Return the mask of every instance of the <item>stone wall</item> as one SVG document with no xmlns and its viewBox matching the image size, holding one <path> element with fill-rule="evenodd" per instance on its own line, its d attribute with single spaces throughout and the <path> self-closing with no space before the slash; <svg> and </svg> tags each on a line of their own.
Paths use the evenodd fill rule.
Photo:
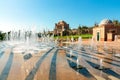
<svg viewBox="0 0 120 80">
<path fill-rule="evenodd" d="M 112 33 L 107 33 L 107 41 L 112 41 L 113 37 L 112 39 L 113 35 Z"/>
</svg>

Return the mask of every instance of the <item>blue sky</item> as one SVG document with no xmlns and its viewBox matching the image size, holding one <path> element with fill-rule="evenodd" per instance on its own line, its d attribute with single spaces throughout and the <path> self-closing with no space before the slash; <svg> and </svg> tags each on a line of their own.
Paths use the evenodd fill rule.
<svg viewBox="0 0 120 80">
<path fill-rule="evenodd" d="M 93 26 L 95 22 L 99 23 L 102 19 L 112 19 L 110 20 L 116 19 L 120 20 L 120 0 L 0 0 L 0 30 L 9 30 L 14 26 L 15 28 L 30 27 L 36 26 L 37 30 L 46 29 L 53 30 L 55 25 L 58 21 L 63 20 L 69 23 L 70 27 L 73 28 L 78 28 L 76 27 L 80 24 L 81 25 Z"/>
</svg>

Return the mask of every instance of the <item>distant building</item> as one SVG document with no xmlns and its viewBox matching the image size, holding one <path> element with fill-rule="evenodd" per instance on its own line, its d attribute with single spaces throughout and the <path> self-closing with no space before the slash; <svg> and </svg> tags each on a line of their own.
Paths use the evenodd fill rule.
<svg viewBox="0 0 120 80">
<path fill-rule="evenodd" d="M 57 23 L 55 23 L 54 35 L 59 36 L 69 35 L 69 23 L 68 25 L 65 21 L 61 21 Z"/>
<path fill-rule="evenodd" d="M 117 38 L 120 34 L 120 26 L 115 26 L 112 21 L 108 19 L 103 19 L 105 20 L 102 20 L 98 26 L 99 27 L 94 27 L 93 30 L 93 38 L 97 41 L 113 41 L 117 39 Z"/>
</svg>

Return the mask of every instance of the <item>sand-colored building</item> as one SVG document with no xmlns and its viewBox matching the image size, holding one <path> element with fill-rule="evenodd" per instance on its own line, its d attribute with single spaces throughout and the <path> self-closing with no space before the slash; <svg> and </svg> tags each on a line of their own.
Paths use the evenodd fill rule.
<svg viewBox="0 0 120 80">
<path fill-rule="evenodd" d="M 54 35 L 59 36 L 68 35 L 69 33 L 69 23 L 68 25 L 65 21 L 61 21 L 57 23 L 55 23 Z"/>
<path fill-rule="evenodd" d="M 120 26 L 115 26 L 112 21 L 108 19 L 103 19 L 105 20 L 102 20 L 98 26 L 93 28 L 93 38 L 97 41 L 113 41 L 119 39 L 120 33 Z"/>
</svg>

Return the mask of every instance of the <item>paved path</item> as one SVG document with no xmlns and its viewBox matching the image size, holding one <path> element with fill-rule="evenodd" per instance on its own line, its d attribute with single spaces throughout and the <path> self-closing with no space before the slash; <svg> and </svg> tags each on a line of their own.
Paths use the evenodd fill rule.
<svg viewBox="0 0 120 80">
<path fill-rule="evenodd" d="M 66 55 L 64 50 L 59 50 L 59 52 L 57 56 L 57 79 L 55 80 L 89 80 L 87 78 L 75 71 L 71 68 L 69 66 L 67 60 Z"/>
<path fill-rule="evenodd" d="M 0 59 L 0 76 L 4 68 L 9 57 L 10 51 L 10 49 L 6 49 L 3 55 Z"/>
<path fill-rule="evenodd" d="M 0 58 L 0 80 L 119 80 L 119 79 L 113 76 L 101 71 L 96 69 L 89 64 L 86 60 L 90 61 L 96 64 L 99 64 L 98 60 L 96 60 L 102 57 L 100 57 L 96 55 L 92 55 L 97 58 L 97 59 L 91 58 L 90 59 L 91 55 L 86 54 L 82 55 L 83 53 L 82 54 L 80 53 L 79 52 L 74 54 L 76 56 L 78 56 L 79 53 L 80 59 L 80 60 L 79 64 L 84 66 L 87 71 L 88 69 L 89 74 L 93 76 L 94 77 L 90 77 L 92 78 L 86 76 L 79 72 L 78 72 L 72 68 L 69 64 L 68 59 L 76 64 L 76 60 L 77 58 L 72 59 L 72 58 L 66 56 L 66 54 L 70 54 L 68 49 L 68 53 L 66 53 L 66 49 L 60 48 L 49 48 L 48 50 L 44 50 L 39 52 L 35 54 L 32 54 L 32 56 L 30 59 L 26 60 L 23 58 L 26 53 L 25 54 L 19 53 L 13 53 L 12 50 L 13 49 L 7 48 L 4 52 Z M 111 67 L 111 71 L 112 70 L 119 73 L 119 70 L 117 71 L 115 71 L 115 67 L 117 69 L 120 69 L 120 67 L 115 65 L 104 62 L 103 61 L 103 65 L 106 67 Z M 113 61 L 114 64 L 117 64 L 118 62 Z M 106 59 L 104 60 L 110 62 L 110 60 Z"/>
<path fill-rule="evenodd" d="M 51 62 L 53 56 L 56 50 L 55 48 L 54 50 L 49 53 L 41 64 L 35 76 L 34 80 L 49 80 L 49 75 Z"/>
<path fill-rule="evenodd" d="M 18 80 L 22 80 L 23 79 L 23 75 L 21 74 L 25 73 L 21 71 L 22 67 L 21 67 L 23 63 L 23 58 L 21 53 L 15 53 L 14 55 L 13 62 L 11 66 L 11 67 L 8 78 L 7 80 L 13 80 L 17 79 Z"/>
</svg>

